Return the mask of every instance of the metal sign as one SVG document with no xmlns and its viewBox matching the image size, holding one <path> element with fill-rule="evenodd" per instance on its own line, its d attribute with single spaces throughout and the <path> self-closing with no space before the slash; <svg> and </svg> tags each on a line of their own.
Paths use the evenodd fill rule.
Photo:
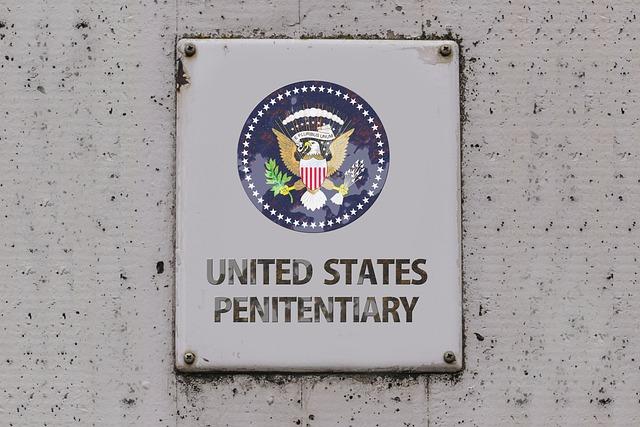
<svg viewBox="0 0 640 427">
<path fill-rule="evenodd" d="M 185 371 L 387 371 L 444 372 L 462 369 L 458 51 L 454 41 L 223 40 L 193 39 L 178 42 L 177 99 L 176 367 Z"/>
</svg>

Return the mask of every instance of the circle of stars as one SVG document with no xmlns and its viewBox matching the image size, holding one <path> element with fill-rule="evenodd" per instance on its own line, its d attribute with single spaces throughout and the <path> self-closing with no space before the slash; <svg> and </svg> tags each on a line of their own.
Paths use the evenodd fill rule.
<svg viewBox="0 0 640 427">
<path fill-rule="evenodd" d="M 264 103 L 262 107 L 243 129 L 241 158 L 239 166 L 243 183 L 265 212 L 274 222 L 283 223 L 300 231 L 320 229 L 327 231 L 345 224 L 357 216 L 358 211 L 362 211 L 381 190 L 383 173 L 387 165 L 384 139 L 379 130 L 381 123 L 375 112 L 369 111 L 363 106 L 364 102 L 354 94 L 350 94 L 334 88 L 329 85 L 325 87 L 324 85 L 317 86 L 313 84 L 309 86 L 305 85 L 281 92 Z M 354 207 L 344 213 L 322 221 L 315 222 L 298 220 L 279 212 L 265 201 L 263 197 L 256 189 L 250 169 L 248 157 L 254 129 L 267 111 L 278 103 L 286 100 L 293 95 L 312 92 L 326 93 L 334 96 L 356 109 L 365 119 L 373 132 L 377 146 L 376 155 L 376 171 L 370 185 L 365 194 Z"/>
</svg>

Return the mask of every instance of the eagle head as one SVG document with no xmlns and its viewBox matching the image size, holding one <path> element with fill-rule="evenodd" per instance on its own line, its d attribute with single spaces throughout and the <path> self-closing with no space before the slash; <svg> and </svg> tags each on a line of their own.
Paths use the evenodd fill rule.
<svg viewBox="0 0 640 427">
<path fill-rule="evenodd" d="M 328 146 L 328 144 L 311 139 L 300 143 L 296 148 L 295 158 L 299 161 L 303 158 L 309 157 L 320 158 L 324 159 L 328 161 L 331 160 L 332 156 L 331 152 Z"/>
</svg>

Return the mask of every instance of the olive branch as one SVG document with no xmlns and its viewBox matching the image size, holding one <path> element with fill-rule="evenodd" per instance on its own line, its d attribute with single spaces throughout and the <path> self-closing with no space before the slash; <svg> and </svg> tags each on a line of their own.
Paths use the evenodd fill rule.
<svg viewBox="0 0 640 427">
<path fill-rule="evenodd" d="M 292 176 L 280 171 L 278 165 L 274 159 L 269 159 L 265 164 L 265 171 L 266 183 L 271 186 L 271 192 L 272 190 L 275 196 L 282 194 L 281 191 L 287 188 L 287 184 L 292 178 Z M 290 192 L 286 192 L 289 196 L 292 203 L 293 203 L 293 198 Z"/>
</svg>

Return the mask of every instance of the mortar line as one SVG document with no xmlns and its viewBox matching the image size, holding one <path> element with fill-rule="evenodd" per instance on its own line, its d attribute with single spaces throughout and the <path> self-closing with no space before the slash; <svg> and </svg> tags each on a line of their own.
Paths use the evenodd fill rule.
<svg viewBox="0 0 640 427">
<path fill-rule="evenodd" d="M 301 20 L 301 1 L 303 0 L 298 0 L 298 35 L 299 37 L 302 33 Z"/>
<path fill-rule="evenodd" d="M 430 427 L 431 423 L 430 399 L 430 375 L 426 375 L 425 378 L 425 389 L 426 397 L 425 395 L 426 405 L 426 427 Z"/>
<path fill-rule="evenodd" d="M 430 427 L 431 423 L 431 412 L 430 389 L 430 380 L 431 376 L 428 374 L 424 376 L 425 380 L 425 385 L 424 383 L 425 391 L 426 421 L 425 423 L 426 427 Z M 425 36 L 425 20 L 424 1 L 420 1 L 420 22 L 421 32 L 420 36 L 423 37 Z"/>
<path fill-rule="evenodd" d="M 306 411 L 304 401 L 304 387 L 305 381 L 304 377 L 300 377 L 300 397 L 301 417 L 301 423 L 303 423 L 306 418 Z"/>
<path fill-rule="evenodd" d="M 174 59 L 173 64 L 174 72 L 174 76 L 172 80 L 174 87 L 174 117 L 173 132 L 175 140 L 173 144 L 174 162 L 173 166 L 175 175 L 175 171 L 177 159 L 175 154 L 177 139 L 177 91 L 175 91 L 175 73 L 177 73 L 177 69 L 176 65 L 177 55 L 178 28 L 179 22 L 179 0 L 175 0 L 174 43 Z M 172 327 L 173 343 L 172 348 L 174 364 L 176 359 L 175 340 L 175 306 L 176 292 L 175 269 L 175 242 L 176 217 L 174 212 L 173 218 L 172 245 L 174 270 L 173 279 L 173 323 Z M 175 423 L 175 427 L 179 426 L 179 419 L 178 412 L 179 408 L 178 389 L 178 377 L 174 367 L 173 371 L 174 398 L 175 406 L 174 411 Z M 176 188 L 176 182 L 174 179 L 173 186 L 174 207 L 175 206 Z"/>
</svg>

